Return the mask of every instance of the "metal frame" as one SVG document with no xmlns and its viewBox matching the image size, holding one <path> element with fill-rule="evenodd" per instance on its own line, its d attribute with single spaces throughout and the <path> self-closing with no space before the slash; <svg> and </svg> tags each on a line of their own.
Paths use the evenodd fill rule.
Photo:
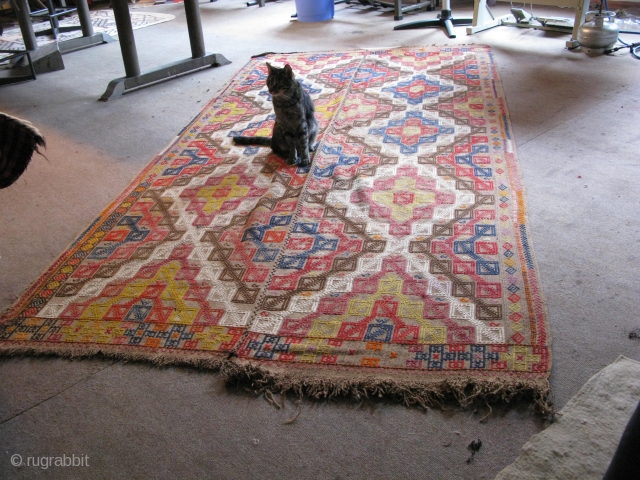
<svg viewBox="0 0 640 480">
<path fill-rule="evenodd" d="M 585 16 L 589 7 L 589 0 L 532 0 L 526 2 L 538 5 L 575 8 L 575 13 L 574 22 L 572 27 L 555 26 L 541 26 L 518 23 L 513 15 L 507 15 L 495 18 L 487 5 L 487 0 L 474 0 L 474 13 L 472 26 L 467 28 L 467 34 L 469 35 L 501 25 L 515 26 L 523 28 L 531 28 L 566 32 L 567 30 L 571 30 L 571 39 L 565 43 L 568 49 L 575 48 L 580 45 L 577 40 L 579 28 L 585 20 Z"/>
<path fill-rule="evenodd" d="M 82 27 L 78 26 L 70 26 L 60 27 L 59 24 L 58 17 L 62 17 L 77 11 L 77 8 L 62 6 L 64 7 L 54 7 L 52 0 L 44 0 L 46 8 L 31 12 L 30 15 L 33 18 L 44 18 L 49 20 L 51 26 L 49 29 L 37 32 L 35 36 L 53 35 L 54 39 L 57 39 L 58 34 L 61 32 L 66 32 L 78 30 Z M 64 6 L 64 0 L 61 2 Z"/>
<path fill-rule="evenodd" d="M 11 0 L 11 4 L 18 21 L 26 50 L 30 55 L 30 60 L 36 72 L 40 74 L 64 69 L 61 53 L 56 43 L 48 44 L 41 47 L 38 46 L 30 16 L 30 12 L 27 0 Z M 79 0 L 85 2 L 87 0 Z"/>
<path fill-rule="evenodd" d="M 128 0 L 111 0 L 122 53 L 126 76 L 112 80 L 100 100 L 105 101 L 118 97 L 127 92 L 159 82 L 197 71 L 205 68 L 225 65 L 232 63 L 220 54 L 206 54 L 205 49 L 198 0 L 185 0 L 184 5 L 191 48 L 192 57 L 166 65 L 142 74 L 140 70 L 129 10 Z"/>
<path fill-rule="evenodd" d="M 378 4 L 388 7 L 394 7 L 394 20 L 398 21 L 403 20 L 403 14 L 409 12 L 420 9 L 426 7 L 427 11 L 431 11 L 434 6 L 434 1 L 431 0 L 414 4 L 403 6 L 402 4 L 402 0 L 394 0 L 393 2 L 381 1 L 377 1 Z"/>
<path fill-rule="evenodd" d="M 374 0 L 339 0 L 334 3 L 346 3 L 350 5 L 352 2 L 359 3 L 363 5 L 380 6 L 394 9 L 394 20 L 398 21 L 403 19 L 403 13 L 406 13 L 426 7 L 427 11 L 431 11 L 434 6 L 434 0 L 430 0 L 414 4 L 403 6 L 402 4 L 402 0 L 384 1 Z"/>
<path fill-rule="evenodd" d="M 450 0 L 443 0 L 442 9 L 436 20 L 431 20 L 414 22 L 394 27 L 394 30 L 416 29 L 425 28 L 444 27 L 446 30 L 449 38 L 456 38 L 456 35 L 453 30 L 454 25 L 472 25 L 472 18 L 453 18 L 452 15 L 450 5 Z"/>
<path fill-rule="evenodd" d="M 38 46 L 31 19 L 28 0 L 10 0 L 18 21 L 25 46 L 36 73 L 40 74 L 64 69 L 64 64 L 61 55 L 68 52 L 108 42 L 114 41 L 110 36 L 100 33 L 95 35 L 92 24 L 87 0 L 76 0 L 76 7 L 81 25 L 82 37 L 65 41 Z"/>
<path fill-rule="evenodd" d="M 62 53 L 66 53 L 89 47 L 106 43 L 110 43 L 116 40 L 109 35 L 104 33 L 96 33 L 94 32 L 87 0 L 76 0 L 76 7 L 81 26 L 82 33 L 82 37 L 72 39 L 64 41 L 58 43 L 59 48 Z"/>
<path fill-rule="evenodd" d="M 17 64 L 22 62 L 26 56 L 29 68 L 28 73 L 22 73 L 18 70 L 17 74 L 0 75 L 0 85 L 5 85 L 30 80 L 36 80 L 36 72 L 31 57 L 30 52 L 26 50 L 0 50 L 0 53 L 9 53 L 10 55 L 3 57 L 0 61 L 8 61 L 10 62 L 15 59 L 10 71 L 19 68 Z"/>
</svg>

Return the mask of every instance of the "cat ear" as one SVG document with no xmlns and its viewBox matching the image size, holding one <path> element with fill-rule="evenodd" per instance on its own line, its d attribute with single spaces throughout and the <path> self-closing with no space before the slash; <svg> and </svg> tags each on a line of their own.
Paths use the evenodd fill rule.
<svg viewBox="0 0 640 480">
<path fill-rule="evenodd" d="M 266 62 L 266 63 L 269 73 L 273 72 L 273 69 L 272 65 L 268 62 Z"/>
<path fill-rule="evenodd" d="M 293 71 L 290 65 L 286 63 L 284 69 L 287 74 L 293 79 L 295 78 Z"/>
</svg>

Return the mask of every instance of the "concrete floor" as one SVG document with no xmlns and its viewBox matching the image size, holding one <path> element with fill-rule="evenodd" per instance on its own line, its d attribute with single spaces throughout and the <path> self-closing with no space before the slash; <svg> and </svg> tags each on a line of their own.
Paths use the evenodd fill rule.
<svg viewBox="0 0 640 480">
<path fill-rule="evenodd" d="M 505 90 L 527 190 L 531 228 L 553 335 L 552 389 L 556 407 L 560 409 L 588 378 L 622 354 L 640 361 L 640 342 L 627 337 L 640 323 L 637 313 L 640 286 L 638 278 L 640 228 L 637 219 L 640 203 L 639 172 L 640 63 L 624 50 L 607 58 L 565 49 L 566 35 L 503 26 L 468 37 L 460 27 L 457 39 L 448 39 L 441 29 L 393 31 L 393 13 L 359 6 L 338 5 L 333 21 L 315 24 L 293 22 L 294 0 L 286 0 L 248 9 L 241 0 L 200 3 L 207 50 L 224 54 L 232 63 L 147 88 L 106 103 L 97 102 L 110 80 L 124 74 L 119 45 L 114 43 L 64 55 L 64 71 L 41 75 L 36 82 L 0 87 L 0 110 L 35 122 L 47 139 L 47 160 L 37 156 L 16 185 L 0 191 L 0 310 L 6 309 L 233 75 L 256 53 L 333 50 L 404 45 L 478 43 L 491 45 Z M 490 478 L 515 459 L 524 443 L 546 425 L 522 406 L 505 410 L 480 423 L 481 415 L 471 412 L 422 412 L 392 404 L 318 403 L 304 400 L 296 422 L 285 423 L 299 412 L 292 398 L 281 411 L 261 399 L 225 386 L 216 373 L 98 359 L 75 361 L 56 358 L 11 358 L 0 358 L 0 478 L 215 478 L 347 479 Z M 176 16 L 176 20 L 135 31 L 142 71 L 189 56 L 183 5 L 144 7 Z M 9 461 L 13 454 L 36 457 L 61 455 L 86 457 L 89 467 L 14 468 Z M 470 16 L 471 1 L 453 2 L 455 17 Z M 478 438 L 484 445 L 469 464 L 467 445 Z M 434 18 L 435 12 L 405 15 L 405 21 Z M 551 11 L 557 15 L 572 17 L 573 10 Z M 503 12 L 510 5 L 502 3 L 494 11 Z"/>
</svg>

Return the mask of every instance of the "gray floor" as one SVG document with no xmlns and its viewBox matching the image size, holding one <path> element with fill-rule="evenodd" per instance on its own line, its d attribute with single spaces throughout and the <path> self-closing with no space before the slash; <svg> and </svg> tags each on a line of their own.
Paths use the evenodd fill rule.
<svg viewBox="0 0 640 480">
<path fill-rule="evenodd" d="M 253 55 L 268 51 L 286 52 L 455 43 L 478 43 L 491 45 L 505 90 L 527 190 L 531 227 L 553 335 L 553 396 L 560 409 L 587 379 L 621 354 L 640 360 L 640 341 L 627 338 L 630 331 L 640 326 L 637 312 L 640 287 L 638 276 L 639 238 L 640 62 L 624 51 L 608 58 L 565 49 L 566 35 L 503 26 L 468 37 L 460 27 L 457 39 L 448 39 L 441 29 L 394 31 L 393 13 L 357 6 L 337 5 L 334 20 L 320 24 L 298 23 L 289 18 L 296 8 L 291 0 L 248 8 L 239 0 L 200 3 L 207 51 L 222 53 L 234 63 L 147 88 L 107 103 L 97 102 L 110 80 L 125 74 L 117 42 L 65 55 L 66 70 L 39 76 L 36 82 L 0 87 L 0 110 L 33 121 L 48 139 L 47 160 L 38 157 L 14 186 L 0 191 L 0 311 L 9 306 L 232 76 Z M 55 358 L 0 358 L 0 478 L 250 478 L 343 479 L 490 478 L 514 460 L 523 444 L 546 425 L 524 408 L 514 408 L 479 423 L 480 415 L 469 412 L 422 412 L 395 405 L 303 402 L 296 422 L 286 423 L 299 412 L 292 399 L 279 411 L 263 400 L 225 387 L 215 373 L 105 360 L 73 361 Z M 146 8 L 176 15 L 176 20 L 135 31 L 142 71 L 189 56 L 183 6 L 179 4 Z M 45 469 L 10 466 L 13 454 L 38 457 L 53 455 L 87 456 L 89 466 Z M 471 15 L 471 1 L 453 2 L 455 16 Z M 481 438 L 483 447 L 469 464 L 467 444 Z M 405 16 L 405 21 L 434 18 L 434 12 Z M 551 11 L 560 16 L 573 16 L 573 10 Z M 499 4 L 496 11 L 504 11 L 509 4 Z"/>
</svg>

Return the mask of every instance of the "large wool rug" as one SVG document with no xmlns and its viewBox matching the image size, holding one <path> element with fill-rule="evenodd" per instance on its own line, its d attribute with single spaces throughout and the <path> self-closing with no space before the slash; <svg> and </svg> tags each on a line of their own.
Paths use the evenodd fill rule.
<svg viewBox="0 0 640 480">
<path fill-rule="evenodd" d="M 101 10 L 94 10 L 90 12 L 91 19 L 93 27 L 95 33 L 104 33 L 117 38 L 117 30 L 114 15 L 112 9 L 103 9 Z M 154 12 L 143 12 L 135 11 L 131 13 L 132 28 L 137 29 L 172 20 L 176 17 L 173 15 Z M 19 26 L 15 26 L 5 29 L 3 34 L 0 38 L 0 50 L 20 50 L 25 49 L 21 32 Z M 74 14 L 63 18 L 59 22 L 60 26 L 80 26 L 79 16 Z M 81 37 L 83 33 L 79 30 L 68 32 L 63 32 L 58 35 L 57 41 L 63 41 L 75 38 Z M 36 36 L 38 46 L 56 42 L 52 35 L 46 36 Z M 34 32 L 38 32 L 50 29 L 50 22 L 37 22 L 33 24 Z M 9 54 L 0 54 L 0 59 L 8 55 Z"/>
<path fill-rule="evenodd" d="M 256 390 L 292 391 L 317 397 L 388 395 L 410 404 L 437 405 L 451 397 L 464 405 L 477 397 L 487 401 L 527 396 L 545 412 L 551 359 L 549 331 L 527 223 L 523 190 L 503 90 L 488 46 L 400 48 L 329 53 L 273 54 L 253 59 L 104 212 L 0 320 L 0 348 L 6 353 L 52 353 L 71 356 L 103 355 L 220 368 L 229 379 L 248 379 Z M 266 147 L 233 146 L 231 135 L 269 135 L 275 119 L 266 85 L 266 60 L 279 66 L 289 62 L 314 100 L 320 125 L 319 145 L 309 168 L 287 165 Z"/>
</svg>

